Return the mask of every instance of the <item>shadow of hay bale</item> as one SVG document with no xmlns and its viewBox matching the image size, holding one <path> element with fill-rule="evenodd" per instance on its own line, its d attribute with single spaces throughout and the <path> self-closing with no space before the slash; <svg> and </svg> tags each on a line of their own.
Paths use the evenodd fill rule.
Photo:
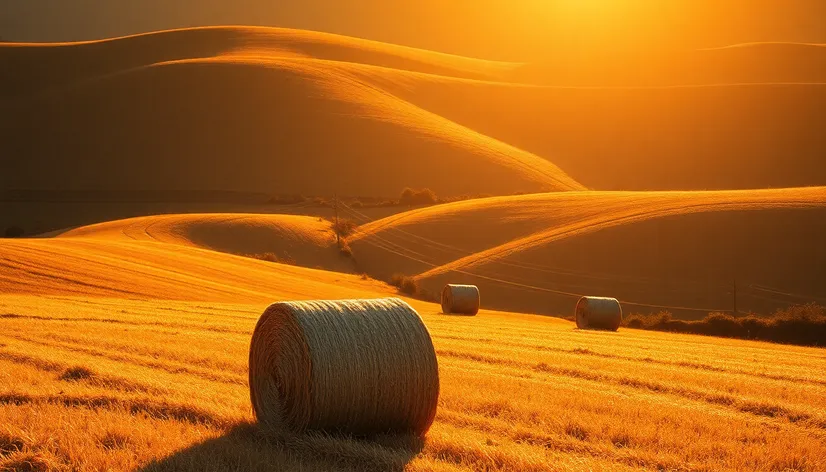
<svg viewBox="0 0 826 472">
<path fill-rule="evenodd" d="M 396 436 L 392 435 L 373 437 L 369 440 L 343 435 L 275 433 L 267 432 L 254 423 L 243 423 L 233 428 L 223 435 L 179 451 L 165 458 L 153 461 L 142 468 L 140 472 L 193 471 L 262 471 L 285 470 L 320 471 L 351 470 L 366 471 L 403 471 L 408 463 L 420 453 L 425 444 L 419 437 L 402 435 Z"/>
</svg>

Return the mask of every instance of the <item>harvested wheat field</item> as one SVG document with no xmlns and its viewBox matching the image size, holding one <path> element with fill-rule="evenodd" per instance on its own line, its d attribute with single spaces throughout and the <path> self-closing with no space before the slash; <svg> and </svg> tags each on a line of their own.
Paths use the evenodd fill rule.
<svg viewBox="0 0 826 472">
<path fill-rule="evenodd" d="M 46 464 L 57 470 L 338 470 L 819 470 L 826 466 L 826 356 L 819 349 L 622 329 L 618 333 L 576 330 L 573 322 L 539 316 L 482 310 L 476 318 L 444 316 L 437 304 L 409 300 L 429 329 L 438 356 L 441 391 L 435 422 L 424 441 L 386 437 L 371 440 L 314 434 L 265 436 L 253 421 L 247 382 L 247 358 L 252 331 L 265 306 L 276 300 L 378 298 L 396 294 L 388 285 L 357 276 L 265 262 L 155 238 L 128 238 L 130 224 L 112 224 L 73 231 L 62 237 L 1 242 L 0 357 L 3 466 L 12 469 L 23 461 Z M 161 228 L 187 227 L 202 217 L 163 217 Z M 312 222 L 300 225 L 303 231 L 314 231 Z"/>
</svg>

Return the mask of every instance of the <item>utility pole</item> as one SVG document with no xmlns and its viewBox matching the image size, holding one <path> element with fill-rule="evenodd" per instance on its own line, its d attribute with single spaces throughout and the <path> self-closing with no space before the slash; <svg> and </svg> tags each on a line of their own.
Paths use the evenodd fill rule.
<svg viewBox="0 0 826 472">
<path fill-rule="evenodd" d="M 334 229 L 336 236 L 337 245 L 340 247 L 341 246 L 340 241 L 339 229 L 338 208 L 338 204 L 337 193 L 334 193 L 334 206 L 335 218 Z"/>
<path fill-rule="evenodd" d="M 733 288 L 732 292 L 733 296 L 733 308 L 734 316 L 737 317 L 739 316 L 737 305 L 737 286 L 736 277 L 733 281 Z"/>
</svg>

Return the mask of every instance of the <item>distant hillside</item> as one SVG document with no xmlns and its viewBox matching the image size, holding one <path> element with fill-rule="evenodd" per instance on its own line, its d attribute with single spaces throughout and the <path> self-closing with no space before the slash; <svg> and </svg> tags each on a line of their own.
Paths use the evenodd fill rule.
<svg viewBox="0 0 826 472">
<path fill-rule="evenodd" d="M 437 206 L 392 216 L 364 225 L 349 242 L 359 263 L 367 272 L 387 278 L 393 271 L 415 276 L 426 290 L 436 293 L 444 283 L 474 283 L 481 287 L 485 306 L 540 313 L 567 313 L 580 295 L 614 296 L 623 301 L 626 310 L 645 313 L 668 309 L 682 317 L 701 317 L 713 310 L 733 310 L 734 284 L 738 283 L 738 310 L 765 313 L 796 303 L 826 300 L 826 246 L 826 188 L 704 192 L 573 192 L 490 198 Z"/>
<path fill-rule="evenodd" d="M 69 45 L 4 47 L 0 51 L 19 65 L 6 81 L 6 88 L 25 87 L 25 91 L 8 98 L 12 112 L 4 116 L 0 144 L 5 172 L 0 178 L 0 189 L 18 188 L 31 189 L 222 190 L 320 194 L 395 195 L 405 186 L 430 187 L 441 195 L 513 193 L 522 190 L 566 190 L 583 188 L 549 161 L 466 128 L 394 96 L 348 72 L 349 60 L 369 61 L 386 66 L 407 66 L 458 74 L 479 73 L 496 64 L 328 35 L 280 30 L 216 29 L 176 31 L 110 41 Z M 64 75 L 50 73 L 68 70 Z"/>
<path fill-rule="evenodd" d="M 400 77 L 382 82 L 387 90 L 423 108 L 482 133 L 548 159 L 587 187 L 599 190 L 686 190 L 785 187 L 826 184 L 826 167 L 822 164 L 826 149 L 826 133 L 821 132 L 826 119 L 826 78 L 822 83 L 776 84 L 767 83 L 640 87 L 575 87 L 533 86 L 417 76 L 418 79 Z"/>
</svg>

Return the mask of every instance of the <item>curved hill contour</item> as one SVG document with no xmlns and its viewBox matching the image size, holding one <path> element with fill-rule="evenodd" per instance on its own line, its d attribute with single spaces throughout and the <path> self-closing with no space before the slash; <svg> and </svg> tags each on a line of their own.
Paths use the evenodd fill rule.
<svg viewBox="0 0 826 472">
<path fill-rule="evenodd" d="M 364 74 L 393 94 L 432 112 L 491 137 L 548 159 L 586 187 L 601 190 L 681 190 L 775 188 L 826 184 L 826 166 L 822 165 L 822 157 L 826 151 L 826 135 L 820 131 L 826 120 L 826 79 L 818 83 L 715 83 L 679 86 L 605 86 L 583 87 L 539 86 L 441 77 L 394 71 L 381 74 Z"/>
<path fill-rule="evenodd" d="M 41 93 L 14 103 L 14 112 L 4 117 L 2 143 L 6 171 L 0 179 L 0 188 L 69 189 L 211 189 L 313 194 L 394 195 L 406 186 L 429 187 L 443 195 L 511 193 L 522 190 L 574 190 L 584 188 L 551 162 L 439 116 L 391 94 L 347 71 L 347 64 L 262 46 L 216 53 L 208 57 L 182 57 L 98 75 L 60 89 L 60 93 Z M 123 41 L 185 42 L 195 42 L 198 36 L 210 32 L 197 29 L 89 44 L 46 46 L 57 50 L 94 47 L 102 61 L 118 56 Z M 230 30 L 252 42 L 278 41 L 287 33 L 277 30 L 269 40 L 267 30 Z M 423 57 L 449 63 L 452 56 L 415 52 Z M 478 62 L 454 59 L 460 69 Z M 373 44 L 354 41 L 350 49 Z M 416 55 L 402 47 L 399 57 Z M 182 51 L 197 56 L 206 51 Z M 39 52 L 39 46 L 20 49 Z"/>
<path fill-rule="evenodd" d="M 572 299 L 585 294 L 619 296 L 632 310 L 649 311 L 669 308 L 674 312 L 701 314 L 713 309 L 731 309 L 731 285 L 736 279 L 749 286 L 771 287 L 777 292 L 798 294 L 804 297 L 780 297 L 755 290 L 739 308 L 764 312 L 795 303 L 825 299 L 826 251 L 821 243 L 826 236 L 826 187 L 744 191 L 677 192 L 574 192 L 490 198 L 431 207 L 393 216 L 363 225 L 350 243 L 361 266 L 371 273 L 386 276 L 393 270 L 415 276 L 429 290 L 436 290 L 446 283 L 470 282 L 481 285 L 487 306 L 552 313 L 569 312 Z M 691 288 L 673 288 L 684 282 Z"/>
<path fill-rule="evenodd" d="M 314 268 L 318 267 L 339 272 L 353 272 L 352 261 L 342 256 L 336 244 L 331 222 L 317 217 L 296 215 L 260 214 L 170 214 L 126 219 L 87 226 L 63 232 L 57 238 L 90 239 L 102 241 L 151 241 L 205 249 L 239 255 L 264 256 L 301 266 Z"/>
</svg>

